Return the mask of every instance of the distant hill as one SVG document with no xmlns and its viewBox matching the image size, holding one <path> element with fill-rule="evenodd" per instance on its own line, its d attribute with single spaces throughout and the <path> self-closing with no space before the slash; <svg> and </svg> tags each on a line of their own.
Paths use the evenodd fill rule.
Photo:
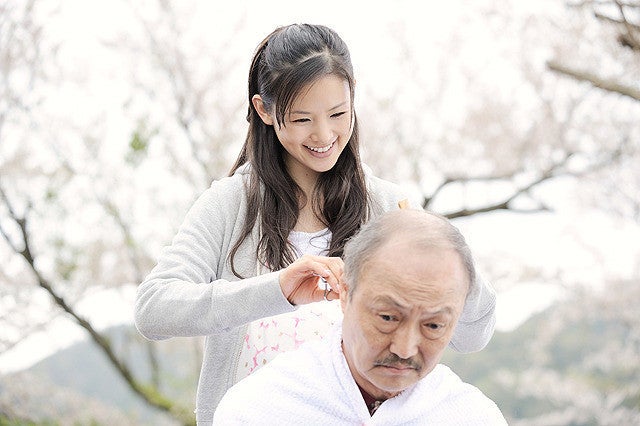
<svg viewBox="0 0 640 426">
<path fill-rule="evenodd" d="M 525 372 L 548 372 L 551 377 L 557 378 L 550 386 L 562 387 L 562 379 L 586 385 L 605 394 L 633 383 L 638 379 L 639 357 L 635 365 L 627 366 L 635 372 L 635 376 L 626 374 L 616 376 L 600 370 L 597 366 L 588 367 L 590 358 L 612 342 L 623 342 L 628 338 L 630 330 L 622 323 L 610 320 L 597 320 L 582 318 L 565 319 L 561 324 L 556 324 L 557 318 L 554 314 L 559 306 L 552 307 L 532 317 L 518 328 L 508 333 L 496 332 L 490 343 L 480 352 L 469 354 L 457 354 L 449 349 L 441 361 L 453 369 L 464 381 L 474 384 L 497 403 L 510 424 L 517 419 L 529 419 L 566 408 L 567 402 L 554 398 L 554 389 L 549 389 L 546 396 L 534 397 L 524 392 L 519 381 Z M 598 425 L 603 423 L 584 416 L 586 420 L 580 422 L 568 421 L 563 423 L 558 420 L 546 424 Z M 628 409 L 640 414 L 640 393 L 628 402 Z M 549 334 L 553 336 L 547 350 L 540 352 L 541 339 Z M 554 326 L 559 328 L 552 334 L 546 331 Z M 538 387 L 548 386 L 541 379 Z"/>
<path fill-rule="evenodd" d="M 92 418 L 91 422 L 108 425 L 114 424 L 149 425 L 173 425 L 177 423 L 168 416 L 149 406 L 129 389 L 103 354 L 93 343 L 87 340 L 79 342 L 48 357 L 24 371 L 0 377 L 0 419 L 1 417 L 4 397 L 16 392 L 16 383 L 26 388 L 19 397 L 19 401 L 14 400 L 10 406 L 16 416 L 20 413 L 24 413 L 21 418 L 36 419 L 70 419 L 69 425 L 77 422 L 72 411 L 84 406 L 95 406 L 101 418 Z M 164 389 L 169 396 L 183 402 L 186 407 L 194 406 L 199 360 L 194 360 L 193 339 L 172 339 L 167 341 L 151 343 L 157 351 L 157 363 L 166 371 L 171 371 L 171 377 L 162 378 L 167 384 Z M 144 381 L 151 381 L 148 357 L 148 343 L 137 332 L 133 326 L 118 326 L 105 331 L 112 343 L 125 358 L 136 375 Z M 61 396 L 57 403 L 58 407 L 50 407 L 45 401 L 53 395 Z M 87 424 L 84 413 L 79 413 L 78 424 Z M 40 387 L 46 388 L 47 392 L 28 394 Z"/>
</svg>

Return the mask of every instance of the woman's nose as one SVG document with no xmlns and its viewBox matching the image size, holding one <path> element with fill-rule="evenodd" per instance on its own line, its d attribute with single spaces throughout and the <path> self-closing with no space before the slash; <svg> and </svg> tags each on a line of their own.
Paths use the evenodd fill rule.
<svg viewBox="0 0 640 426">
<path fill-rule="evenodd" d="M 319 120 L 315 125 L 313 129 L 312 140 L 321 144 L 325 144 L 331 142 L 333 138 L 333 133 L 329 124 L 329 123 L 324 120 Z"/>
</svg>

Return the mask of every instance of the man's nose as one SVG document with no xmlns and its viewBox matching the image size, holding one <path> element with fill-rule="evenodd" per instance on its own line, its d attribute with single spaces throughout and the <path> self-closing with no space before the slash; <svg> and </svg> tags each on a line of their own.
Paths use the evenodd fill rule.
<svg viewBox="0 0 640 426">
<path fill-rule="evenodd" d="M 420 330 L 413 326 L 408 324 L 399 327 L 394 333 L 392 338 L 392 342 L 390 347 L 390 351 L 399 357 L 404 359 L 408 359 L 418 354 L 421 335 Z"/>
</svg>

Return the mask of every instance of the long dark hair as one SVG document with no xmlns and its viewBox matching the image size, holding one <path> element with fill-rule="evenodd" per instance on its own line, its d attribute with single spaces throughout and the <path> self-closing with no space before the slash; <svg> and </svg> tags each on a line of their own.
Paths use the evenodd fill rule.
<svg viewBox="0 0 640 426">
<path fill-rule="evenodd" d="M 241 244 L 251 233 L 259 216 L 261 228 L 260 238 L 256 253 L 260 262 L 272 270 L 282 269 L 296 259 L 288 237 L 298 220 L 300 200 L 304 193 L 289 174 L 285 165 L 283 149 L 277 137 L 273 126 L 267 125 L 262 121 L 252 103 L 252 97 L 257 94 L 261 97 L 266 109 L 275 113 L 277 125 L 284 126 L 284 117 L 302 88 L 326 75 L 335 75 L 348 82 L 350 89 L 353 131 L 350 140 L 333 168 L 321 174 L 312 194 L 312 209 L 332 233 L 328 256 L 341 256 L 346 242 L 367 219 L 369 204 L 365 180 L 360 158 L 357 119 L 353 110 L 355 81 L 349 51 L 343 40 L 332 30 L 324 26 L 304 24 L 295 24 L 277 29 L 259 44 L 250 67 L 248 96 L 249 104 L 247 119 L 249 127 L 245 143 L 229 175 L 247 162 L 252 166 L 247 184 L 247 214 L 241 235 L 230 252 L 231 267 L 235 275 L 241 277 L 235 269 L 233 260 Z"/>
</svg>

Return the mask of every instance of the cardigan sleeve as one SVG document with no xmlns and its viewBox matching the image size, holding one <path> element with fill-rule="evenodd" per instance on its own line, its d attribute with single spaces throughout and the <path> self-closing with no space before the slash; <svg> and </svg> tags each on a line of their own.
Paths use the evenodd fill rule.
<svg viewBox="0 0 640 426">
<path fill-rule="evenodd" d="M 494 331 L 496 319 L 495 313 L 496 305 L 496 293 L 490 284 L 480 276 L 478 276 L 467 297 L 464 308 L 450 342 L 448 345 L 458 352 L 467 353 L 479 351 L 485 347 L 492 338 Z"/>
<path fill-rule="evenodd" d="M 279 271 L 242 279 L 234 278 L 226 264 L 228 252 L 233 242 L 234 229 L 242 225 L 245 216 L 239 207 L 244 201 L 240 175 L 216 182 L 198 198 L 187 214 L 171 244 L 162 251 L 157 264 L 137 289 L 134 317 L 136 326 L 141 334 L 149 339 L 157 340 L 180 336 L 198 336 L 216 334 L 258 319 L 291 311 L 296 308 L 285 299 L 279 285 Z M 251 253 L 250 244 L 242 246 L 238 252 L 238 262 L 253 265 L 253 270 L 245 267 L 255 276 L 255 253 Z"/>
</svg>

